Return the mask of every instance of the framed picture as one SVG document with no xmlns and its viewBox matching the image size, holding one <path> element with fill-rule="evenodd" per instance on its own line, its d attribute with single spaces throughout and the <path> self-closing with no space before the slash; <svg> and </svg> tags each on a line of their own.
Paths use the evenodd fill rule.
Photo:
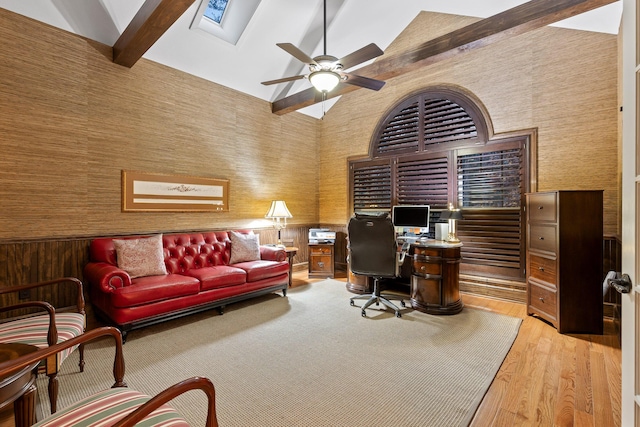
<svg viewBox="0 0 640 427">
<path fill-rule="evenodd" d="M 122 208 L 123 212 L 136 211 L 171 211 L 175 212 L 192 211 L 212 211 L 216 212 L 228 211 L 228 192 L 229 180 L 222 179 L 164 174 L 155 174 L 142 172 L 122 170 Z"/>
</svg>

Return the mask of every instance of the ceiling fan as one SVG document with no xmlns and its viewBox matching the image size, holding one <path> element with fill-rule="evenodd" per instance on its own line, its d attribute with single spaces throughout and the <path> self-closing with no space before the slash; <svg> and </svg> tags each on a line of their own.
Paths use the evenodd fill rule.
<svg viewBox="0 0 640 427">
<path fill-rule="evenodd" d="M 262 82 L 263 85 L 272 85 L 307 78 L 316 89 L 324 94 L 332 90 L 341 82 L 377 91 L 383 87 L 386 82 L 343 71 L 381 55 L 384 53 L 376 44 L 372 43 L 339 59 L 327 54 L 326 19 L 327 11 L 326 0 L 324 0 L 324 31 L 323 35 L 324 47 L 324 53 L 314 58 L 310 57 L 291 43 L 279 43 L 275 44 L 302 62 L 308 65 L 310 73 Z"/>
</svg>

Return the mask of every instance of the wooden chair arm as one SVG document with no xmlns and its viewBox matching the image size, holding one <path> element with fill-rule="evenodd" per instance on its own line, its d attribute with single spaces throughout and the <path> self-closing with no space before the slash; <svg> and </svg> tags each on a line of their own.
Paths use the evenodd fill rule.
<svg viewBox="0 0 640 427">
<path fill-rule="evenodd" d="M 208 403 L 208 407 L 206 423 L 206 427 L 218 427 L 217 417 L 215 407 L 215 389 L 213 383 L 208 378 L 202 377 L 193 377 L 173 385 L 161 392 L 139 407 L 134 411 L 113 425 L 112 427 L 130 427 L 141 421 L 147 416 L 160 407 L 176 397 L 188 391 L 200 389 L 207 395 Z"/>
<path fill-rule="evenodd" d="M 19 309 L 26 308 L 30 308 L 37 307 L 42 308 L 48 312 L 49 318 L 49 326 L 47 336 L 47 342 L 49 346 L 56 344 L 58 339 L 57 333 L 57 329 L 55 319 L 55 308 L 50 304 L 46 302 L 42 301 L 29 301 L 0 308 L 0 312 L 4 312 Z"/>
<path fill-rule="evenodd" d="M 49 346 L 6 362 L 0 363 L 0 378 L 4 377 L 17 372 L 24 368 L 55 354 L 63 350 L 92 340 L 101 337 L 108 336 L 112 336 L 115 342 L 115 351 L 113 372 L 114 376 L 114 385 L 111 387 L 126 387 L 124 380 L 124 373 L 125 369 L 122 346 L 122 337 L 120 331 L 114 327 L 102 327 L 88 331 L 83 334 L 60 343 Z"/>
<path fill-rule="evenodd" d="M 3 294 L 22 291 L 40 287 L 48 286 L 60 283 L 70 283 L 75 287 L 77 292 L 76 303 L 78 313 L 85 314 L 85 304 L 83 292 L 83 285 L 81 281 L 74 277 L 65 277 L 46 281 L 7 287 L 0 287 L 0 295 Z"/>
</svg>

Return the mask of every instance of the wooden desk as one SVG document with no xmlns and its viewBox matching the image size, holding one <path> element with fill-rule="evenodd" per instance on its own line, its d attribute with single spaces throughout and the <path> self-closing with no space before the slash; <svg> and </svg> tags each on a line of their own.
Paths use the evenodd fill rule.
<svg viewBox="0 0 640 427">
<path fill-rule="evenodd" d="M 296 247 L 285 247 L 285 251 L 287 254 L 287 256 L 289 264 L 289 287 L 293 286 L 292 285 L 292 274 L 293 270 L 292 269 L 293 262 L 293 257 L 297 254 L 298 248 Z"/>
<path fill-rule="evenodd" d="M 464 308 L 460 297 L 459 286 L 459 264 L 461 259 L 460 248 L 462 243 L 452 244 L 441 241 L 430 240 L 411 244 L 409 252 L 411 259 L 411 304 L 414 309 L 431 314 L 457 314 Z"/>
<path fill-rule="evenodd" d="M 12 375 L 6 377 L 0 378 L 0 410 L 13 403 L 15 424 L 16 427 L 29 427 L 35 423 L 36 385 L 35 386 L 37 362 Z M 28 344 L 12 343 L 4 343 L 0 345 L 0 362 L 4 362 L 15 359 L 23 355 L 36 351 L 37 347 Z"/>
</svg>

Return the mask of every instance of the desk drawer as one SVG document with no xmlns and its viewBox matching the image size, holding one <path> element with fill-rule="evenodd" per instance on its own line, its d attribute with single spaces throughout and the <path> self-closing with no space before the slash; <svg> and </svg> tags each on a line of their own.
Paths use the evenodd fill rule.
<svg viewBox="0 0 640 427">
<path fill-rule="evenodd" d="M 557 278 L 557 267 L 556 260 L 538 256 L 536 255 L 530 254 L 530 269 L 529 276 L 538 279 L 547 283 L 550 285 L 555 287 Z"/>
<path fill-rule="evenodd" d="M 438 257 L 433 257 L 415 255 L 412 265 L 413 269 L 412 273 L 423 276 L 436 276 L 440 277 L 442 273 L 442 263 L 441 265 L 442 258 Z"/>
<path fill-rule="evenodd" d="M 441 249 L 437 248 L 429 248 L 416 246 L 415 245 L 413 254 L 417 256 L 437 257 L 441 256 Z"/>
<path fill-rule="evenodd" d="M 543 225 L 537 224 L 535 225 L 530 225 L 530 233 L 529 238 L 530 242 L 529 247 L 532 250 L 539 250 L 549 252 L 555 254 L 557 245 L 556 236 L 556 225 Z"/>
<path fill-rule="evenodd" d="M 555 222 L 557 219 L 556 212 L 557 214 L 557 194 L 555 193 L 534 193 L 528 195 L 529 199 L 528 210 L 529 208 L 529 221 L 546 221 Z"/>
</svg>

